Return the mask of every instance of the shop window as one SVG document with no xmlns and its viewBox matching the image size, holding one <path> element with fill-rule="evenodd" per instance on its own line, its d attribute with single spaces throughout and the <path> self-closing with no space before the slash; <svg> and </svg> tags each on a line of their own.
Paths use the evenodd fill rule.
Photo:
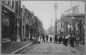
<svg viewBox="0 0 86 55">
<path fill-rule="evenodd" d="M 2 19 L 2 24 L 6 26 L 9 26 L 9 17 L 5 15 L 4 15 Z"/>
</svg>

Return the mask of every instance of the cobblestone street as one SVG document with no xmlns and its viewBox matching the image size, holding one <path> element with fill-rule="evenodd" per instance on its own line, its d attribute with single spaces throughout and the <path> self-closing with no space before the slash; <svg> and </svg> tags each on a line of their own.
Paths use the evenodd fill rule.
<svg viewBox="0 0 86 55">
<path fill-rule="evenodd" d="M 34 44 L 31 46 L 29 46 L 17 53 L 18 54 L 23 54 L 36 55 L 81 55 L 81 52 L 77 50 L 74 48 L 70 48 L 70 46 L 67 46 L 67 47 L 62 44 L 58 44 L 50 43 L 43 43 L 39 44 L 36 44 L 38 45 Z"/>
</svg>

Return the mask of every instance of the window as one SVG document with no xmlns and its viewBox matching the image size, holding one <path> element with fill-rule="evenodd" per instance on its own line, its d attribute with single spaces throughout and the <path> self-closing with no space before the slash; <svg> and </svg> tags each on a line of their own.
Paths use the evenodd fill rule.
<svg viewBox="0 0 86 55">
<path fill-rule="evenodd" d="M 11 1 L 8 1 L 8 5 L 11 6 Z"/>
<path fill-rule="evenodd" d="M 10 2 L 8 0 L 8 6 Z"/>
<path fill-rule="evenodd" d="M 12 8 L 14 8 L 14 1 L 12 1 Z"/>
<path fill-rule="evenodd" d="M 3 25 L 9 26 L 9 17 L 5 15 L 3 15 L 3 17 L 2 21 Z"/>
<path fill-rule="evenodd" d="M 2 1 L 2 3 L 6 3 L 6 1 Z"/>
</svg>

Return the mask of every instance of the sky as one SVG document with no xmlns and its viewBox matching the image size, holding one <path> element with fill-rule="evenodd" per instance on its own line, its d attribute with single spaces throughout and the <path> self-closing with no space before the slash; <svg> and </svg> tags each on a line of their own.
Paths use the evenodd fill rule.
<svg viewBox="0 0 86 55">
<path fill-rule="evenodd" d="M 21 6 L 24 5 L 28 10 L 33 11 L 34 14 L 39 18 L 39 20 L 41 20 L 43 24 L 43 26 L 46 31 L 51 25 L 52 24 L 53 27 L 55 22 L 55 3 L 57 3 L 57 20 L 60 20 L 61 14 L 63 14 L 65 12 L 65 10 L 67 10 L 68 9 L 71 8 L 71 2 L 70 1 L 23 1 L 21 2 Z M 83 2 L 80 2 L 80 1 L 74 1 L 72 2 L 72 6 L 79 5 L 81 6 L 81 12 L 83 12 L 85 8 L 84 8 L 85 7 Z M 51 21 L 52 20 L 52 21 Z M 52 22 L 52 23 L 51 23 Z"/>
</svg>

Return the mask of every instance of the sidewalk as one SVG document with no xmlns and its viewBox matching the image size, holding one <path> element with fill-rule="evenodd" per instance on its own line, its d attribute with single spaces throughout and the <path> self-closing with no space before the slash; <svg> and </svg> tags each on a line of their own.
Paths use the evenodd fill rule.
<svg viewBox="0 0 86 55">
<path fill-rule="evenodd" d="M 20 48 L 21 48 L 28 44 L 32 43 L 33 42 L 29 40 L 29 41 L 16 42 L 11 42 L 6 44 L 6 43 L 2 45 L 1 52 L 3 54 L 9 54 L 19 49 Z"/>
</svg>

